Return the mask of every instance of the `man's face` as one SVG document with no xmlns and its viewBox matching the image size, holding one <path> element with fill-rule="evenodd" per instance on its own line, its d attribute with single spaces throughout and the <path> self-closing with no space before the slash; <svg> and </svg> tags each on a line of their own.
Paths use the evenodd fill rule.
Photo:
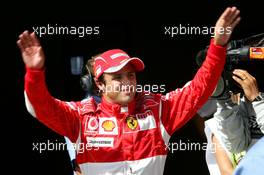
<svg viewBox="0 0 264 175">
<path fill-rule="evenodd" d="M 125 105 L 132 101 L 135 96 L 137 83 L 136 80 L 136 75 L 133 67 L 129 64 L 123 68 L 119 71 L 114 73 L 105 73 L 104 76 L 105 84 L 103 85 L 104 90 L 103 94 L 106 99 L 107 100 L 111 102 L 119 104 L 124 106 Z"/>
</svg>

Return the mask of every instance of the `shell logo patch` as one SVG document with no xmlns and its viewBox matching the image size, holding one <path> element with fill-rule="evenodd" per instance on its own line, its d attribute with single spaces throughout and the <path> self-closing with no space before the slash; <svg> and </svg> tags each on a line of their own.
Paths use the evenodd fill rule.
<svg viewBox="0 0 264 175">
<path fill-rule="evenodd" d="M 118 135 L 118 128 L 117 121 L 116 117 L 99 117 L 99 134 L 102 135 Z"/>
<path fill-rule="evenodd" d="M 115 123 L 111 120 L 105 120 L 102 124 L 102 128 L 103 128 L 105 132 L 112 132 L 116 126 L 115 127 Z"/>
</svg>

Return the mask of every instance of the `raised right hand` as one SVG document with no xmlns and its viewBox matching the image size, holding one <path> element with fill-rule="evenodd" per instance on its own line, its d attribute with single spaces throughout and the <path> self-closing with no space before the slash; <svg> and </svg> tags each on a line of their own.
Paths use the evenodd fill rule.
<svg viewBox="0 0 264 175">
<path fill-rule="evenodd" d="M 215 31 L 214 44 L 223 46 L 227 44 L 229 40 L 234 29 L 237 25 L 241 19 L 239 15 L 240 11 L 235 7 L 230 8 L 229 6 L 222 14 L 216 23 L 215 27 Z"/>
<path fill-rule="evenodd" d="M 24 62 L 27 68 L 40 69 L 44 67 L 45 57 L 41 46 L 39 41 L 36 36 L 34 32 L 30 34 L 29 33 L 28 31 L 24 31 L 19 37 L 19 39 L 17 42 L 17 44 L 20 49 L 22 56 Z"/>
</svg>

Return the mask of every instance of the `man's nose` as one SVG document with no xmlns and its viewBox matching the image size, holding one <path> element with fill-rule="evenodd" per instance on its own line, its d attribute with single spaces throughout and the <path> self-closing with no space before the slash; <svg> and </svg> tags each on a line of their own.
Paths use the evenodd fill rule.
<svg viewBox="0 0 264 175">
<path fill-rule="evenodd" d="M 129 75 L 124 75 L 122 78 L 122 83 L 123 85 L 130 84 L 130 82 L 128 76 Z"/>
</svg>

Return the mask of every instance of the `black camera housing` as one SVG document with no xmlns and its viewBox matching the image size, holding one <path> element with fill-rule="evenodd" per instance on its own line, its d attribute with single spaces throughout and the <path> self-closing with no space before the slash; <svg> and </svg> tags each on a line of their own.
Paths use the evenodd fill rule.
<svg viewBox="0 0 264 175">
<path fill-rule="evenodd" d="M 231 92 L 234 94 L 240 93 L 244 93 L 242 87 L 231 77 L 236 75 L 233 74 L 234 69 L 240 68 L 251 63 L 253 59 L 250 59 L 250 47 L 263 47 L 264 45 L 264 33 L 260 33 L 262 34 L 255 35 L 241 40 L 235 40 L 228 43 L 227 48 L 226 59 L 226 63 L 224 69 L 217 85 L 214 92 L 210 98 L 214 98 L 218 99 L 224 97 L 229 97 Z M 209 46 L 208 46 L 203 50 L 199 51 L 196 58 L 196 62 L 199 67 L 201 66 L 206 57 Z"/>
</svg>

